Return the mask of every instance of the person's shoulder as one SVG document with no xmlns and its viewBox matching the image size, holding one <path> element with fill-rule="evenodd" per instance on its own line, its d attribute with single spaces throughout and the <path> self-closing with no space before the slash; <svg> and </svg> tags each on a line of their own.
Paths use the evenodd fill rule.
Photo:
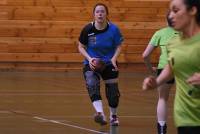
<svg viewBox="0 0 200 134">
<path fill-rule="evenodd" d="M 176 33 L 176 32 L 173 28 L 169 27 L 165 27 L 163 28 L 162 28 L 156 31 L 155 34 L 155 35 L 164 36 L 167 34 L 168 35 L 169 34 Z"/>
<path fill-rule="evenodd" d="M 171 29 L 170 27 L 164 27 L 160 29 L 155 32 L 160 33 L 167 31 Z"/>
<path fill-rule="evenodd" d="M 163 33 L 165 30 L 165 28 L 161 28 L 161 29 L 156 30 L 154 33 L 152 38 L 159 37 L 161 37 Z"/>
<path fill-rule="evenodd" d="M 170 33 L 174 33 L 178 34 L 179 32 L 174 29 L 173 27 L 168 26 L 166 27 L 165 27 L 159 30 L 164 33 L 169 32 Z"/>
<path fill-rule="evenodd" d="M 117 25 L 110 21 L 107 23 L 111 26 L 117 27 Z"/>
<path fill-rule="evenodd" d="M 164 30 L 166 28 L 162 28 L 160 29 L 159 29 L 154 32 L 154 36 L 160 35 Z"/>
<path fill-rule="evenodd" d="M 93 27 L 93 22 L 91 22 L 87 24 L 83 27 L 83 30 L 87 30 L 87 31 Z"/>
<path fill-rule="evenodd" d="M 117 25 L 111 22 L 108 22 L 110 28 L 117 29 L 119 29 Z"/>
<path fill-rule="evenodd" d="M 117 32 L 121 32 L 120 31 L 119 27 L 115 24 L 111 22 L 107 23 L 109 24 L 109 31 L 115 32 L 119 33 Z"/>
</svg>

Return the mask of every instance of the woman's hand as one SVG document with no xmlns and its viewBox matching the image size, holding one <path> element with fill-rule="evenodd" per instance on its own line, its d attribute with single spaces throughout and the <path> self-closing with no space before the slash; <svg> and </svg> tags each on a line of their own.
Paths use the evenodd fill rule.
<svg viewBox="0 0 200 134">
<path fill-rule="evenodd" d="M 147 90 L 154 89 L 157 87 L 156 77 L 152 76 L 148 76 L 150 77 L 145 78 L 143 82 L 143 87 L 142 85 L 143 90 Z"/>
<path fill-rule="evenodd" d="M 89 65 L 92 71 L 93 70 L 94 71 L 95 70 L 95 66 L 93 62 L 94 60 L 95 59 L 97 58 L 90 58 L 87 60 L 89 61 Z"/>
<path fill-rule="evenodd" d="M 187 83 L 191 84 L 192 85 L 200 85 L 200 73 L 195 73 L 187 79 Z"/>
<path fill-rule="evenodd" d="M 118 68 L 116 59 L 112 58 L 111 61 L 111 62 L 114 67 L 117 72 L 118 70 Z"/>
</svg>

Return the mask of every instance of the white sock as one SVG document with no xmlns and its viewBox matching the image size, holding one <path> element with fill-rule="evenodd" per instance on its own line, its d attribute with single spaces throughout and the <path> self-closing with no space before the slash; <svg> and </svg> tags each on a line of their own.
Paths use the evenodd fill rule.
<svg viewBox="0 0 200 134">
<path fill-rule="evenodd" d="M 103 105 L 101 100 L 98 100 L 93 102 L 93 107 L 95 108 L 96 112 L 100 112 L 104 114 L 103 109 Z"/>
<path fill-rule="evenodd" d="M 159 121 L 157 122 L 161 125 L 159 126 L 164 126 L 166 123 L 166 121 Z"/>
<path fill-rule="evenodd" d="M 117 115 L 117 108 L 114 108 L 110 107 L 110 116 L 115 115 Z"/>
</svg>

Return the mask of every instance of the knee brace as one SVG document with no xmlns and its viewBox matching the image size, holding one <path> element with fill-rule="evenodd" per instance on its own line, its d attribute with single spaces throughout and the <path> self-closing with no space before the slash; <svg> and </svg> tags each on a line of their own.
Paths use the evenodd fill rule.
<svg viewBox="0 0 200 134">
<path fill-rule="evenodd" d="M 110 107 L 115 108 L 118 106 L 119 102 L 120 93 L 118 87 L 118 83 L 107 83 L 106 86 L 106 96 Z"/>
<path fill-rule="evenodd" d="M 97 100 L 101 100 L 100 89 L 100 80 L 99 76 L 92 71 L 87 71 L 83 74 L 85 75 L 86 85 L 88 92 L 89 95 L 92 102 Z"/>
</svg>

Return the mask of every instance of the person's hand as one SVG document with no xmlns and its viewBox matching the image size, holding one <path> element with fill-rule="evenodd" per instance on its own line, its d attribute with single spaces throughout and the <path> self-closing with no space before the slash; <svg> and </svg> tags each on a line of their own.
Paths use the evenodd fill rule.
<svg viewBox="0 0 200 134">
<path fill-rule="evenodd" d="M 114 67 L 116 71 L 118 71 L 118 67 L 115 59 L 113 58 L 112 57 L 111 62 Z"/>
<path fill-rule="evenodd" d="M 150 77 L 145 78 L 143 82 L 143 87 L 142 85 L 143 90 L 147 90 L 154 89 L 157 87 L 156 77 L 152 76 L 148 76 Z"/>
<path fill-rule="evenodd" d="M 157 67 L 152 67 L 152 70 L 155 74 L 157 71 Z"/>
<path fill-rule="evenodd" d="M 95 70 L 95 66 L 93 62 L 94 59 L 97 59 L 95 58 L 91 58 L 87 61 L 89 61 L 89 65 L 92 71 L 93 70 L 94 71 Z"/>
<path fill-rule="evenodd" d="M 195 73 L 186 80 L 187 82 L 188 83 L 192 85 L 199 85 L 200 87 L 200 73 Z"/>
<path fill-rule="evenodd" d="M 157 76 L 157 67 L 151 67 L 150 72 L 153 76 Z"/>
</svg>

